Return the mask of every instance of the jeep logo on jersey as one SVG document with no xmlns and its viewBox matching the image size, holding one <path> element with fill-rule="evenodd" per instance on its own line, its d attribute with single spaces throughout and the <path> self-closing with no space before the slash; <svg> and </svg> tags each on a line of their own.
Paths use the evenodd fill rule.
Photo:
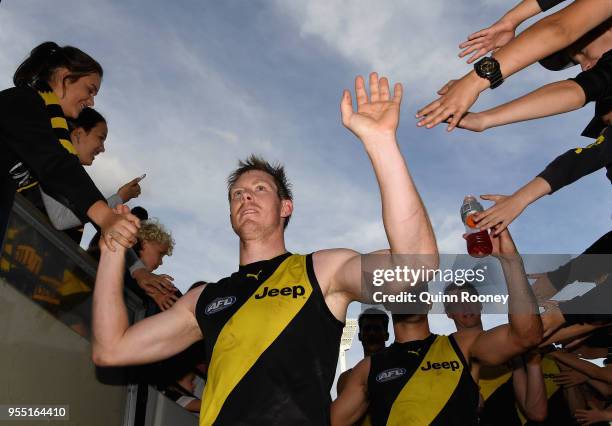
<svg viewBox="0 0 612 426">
<path fill-rule="evenodd" d="M 380 373 L 376 376 L 376 381 L 380 383 L 382 383 L 393 380 L 402 376 L 407 373 L 406 369 L 402 368 L 392 368 L 394 369 L 389 369 L 384 371 Z"/>
<path fill-rule="evenodd" d="M 421 370 L 426 371 L 433 369 L 435 370 L 442 369 L 450 369 L 453 371 L 457 370 L 461 367 L 458 361 L 453 361 L 435 362 L 433 363 L 429 361 L 427 361 L 427 365 L 422 367 L 421 366 Z"/>
<path fill-rule="evenodd" d="M 305 288 L 299 284 L 294 286 L 290 286 L 284 287 L 280 289 L 264 287 L 262 293 L 255 295 L 255 299 L 261 299 L 265 297 L 288 296 L 292 296 L 294 299 L 305 294 Z"/>
<path fill-rule="evenodd" d="M 226 296 L 228 297 L 217 298 L 207 305 L 205 309 L 205 314 L 208 315 L 214 314 L 222 310 L 227 308 L 232 305 L 236 302 L 236 296 Z"/>
</svg>

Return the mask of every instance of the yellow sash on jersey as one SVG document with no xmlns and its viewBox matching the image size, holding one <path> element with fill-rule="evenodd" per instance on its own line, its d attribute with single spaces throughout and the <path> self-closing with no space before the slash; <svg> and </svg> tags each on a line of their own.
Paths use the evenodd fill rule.
<svg viewBox="0 0 612 426">
<path fill-rule="evenodd" d="M 544 381 L 546 392 L 547 399 L 550 399 L 555 392 L 559 389 L 559 386 L 554 382 L 553 377 L 561 372 L 555 360 L 547 355 L 545 355 L 542 359 L 541 363 L 542 371 L 544 377 Z M 517 405 L 517 410 L 520 420 L 523 425 L 528 421 L 524 416 L 522 412 Z"/>
<path fill-rule="evenodd" d="M 202 400 L 200 419 L 200 426 L 213 424 L 227 398 L 236 386 L 249 371 L 262 354 L 278 337 L 303 307 L 314 290 L 307 276 L 306 257 L 302 255 L 290 255 L 276 270 L 237 311 L 224 326 L 215 343 L 208 372 L 208 378 Z M 263 287 L 280 290 L 292 286 L 303 286 L 304 294 L 295 298 L 291 295 L 281 295 L 256 299 L 254 295 L 261 294 Z"/>
<path fill-rule="evenodd" d="M 403 388 L 393 404 L 387 422 L 387 426 L 426 426 L 432 423 L 445 406 L 459 383 L 464 368 L 463 364 L 451 344 L 448 336 L 437 336 L 417 369 Z M 428 362 L 438 364 L 455 362 L 458 367 L 453 369 L 448 368 L 430 369 L 425 372 L 422 368 L 426 367 Z"/>
<path fill-rule="evenodd" d="M 484 366 L 480 366 L 479 375 L 479 385 L 480 393 L 485 401 L 496 391 L 511 378 L 512 374 L 510 370 L 504 365 L 492 367 Z"/>
</svg>

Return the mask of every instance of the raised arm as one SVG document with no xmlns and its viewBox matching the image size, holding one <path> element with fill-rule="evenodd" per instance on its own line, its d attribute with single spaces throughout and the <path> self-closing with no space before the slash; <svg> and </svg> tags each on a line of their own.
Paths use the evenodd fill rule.
<svg viewBox="0 0 612 426">
<path fill-rule="evenodd" d="M 95 364 L 106 366 L 118 366 L 149 363 L 167 358 L 183 350 L 202 337 L 194 312 L 197 300 L 204 286 L 189 292 L 165 312 L 149 317 L 130 326 L 123 294 L 124 248 L 113 252 L 102 245 L 101 254 L 93 297 L 93 323 L 92 356 Z"/>
<path fill-rule="evenodd" d="M 469 353 L 472 358 L 485 365 L 499 365 L 524 352 L 534 347 L 542 340 L 542 324 L 538 311 L 538 307 L 525 273 L 522 259 L 518 253 L 510 234 L 506 228 L 499 236 L 492 236 L 493 250 L 493 255 L 499 259 L 506 280 L 508 292 L 508 314 L 509 324 L 499 326 L 485 332 L 481 332 L 470 346 Z"/>
<path fill-rule="evenodd" d="M 603 381 L 612 385 L 612 366 L 599 367 L 591 362 L 580 359 L 575 354 L 559 351 L 555 351 L 550 353 L 550 354 L 555 360 L 564 364 L 584 374 L 593 379 Z"/>
<path fill-rule="evenodd" d="M 423 259 L 414 260 L 427 267 L 437 267 L 438 259 L 437 247 L 433 230 L 426 211 L 400 150 L 396 137 L 400 114 L 400 106 L 403 90 L 401 84 L 395 84 L 392 95 L 387 78 L 379 78 L 376 73 L 371 73 L 369 78 L 370 92 L 368 97 L 364 80 L 360 75 L 355 80 L 355 92 L 357 103 L 357 111 L 353 108 L 351 95 L 348 89 L 344 91 L 341 103 L 342 124 L 360 139 L 371 161 L 379 186 L 382 204 L 382 218 L 391 254 L 423 255 Z M 350 301 L 361 297 L 361 261 L 359 253 L 348 250 L 328 250 L 317 253 L 315 257 L 317 276 L 330 280 L 330 290 L 346 293 Z"/>
<path fill-rule="evenodd" d="M 331 403 L 331 426 L 347 426 L 356 424 L 359 419 L 365 414 L 368 408 L 367 389 L 367 384 L 370 367 L 370 358 L 366 357 L 353 368 L 342 391 L 335 400 Z"/>
<path fill-rule="evenodd" d="M 523 413 L 529 420 L 536 421 L 544 421 L 547 416 L 547 408 L 548 402 L 541 364 L 541 357 L 539 353 L 533 351 L 525 355 L 525 362 L 521 356 L 515 364 L 512 375 L 513 385 L 515 397 L 520 408 Z"/>
<path fill-rule="evenodd" d="M 495 52 L 495 59 L 499 62 L 502 75 L 505 79 L 533 63 L 568 46 L 586 33 L 612 16 L 612 3 L 608 0 L 577 0 L 565 8 L 539 21 L 524 31 L 517 37 Z M 471 71 L 456 82 L 439 98 L 418 111 L 417 116 L 420 120 L 418 124 L 430 128 L 450 118 L 447 130 L 453 130 L 457 125 L 462 117 L 476 101 L 480 93 L 490 86 L 489 81 L 478 76 L 475 71 Z"/>
<path fill-rule="evenodd" d="M 504 104 L 479 113 L 467 113 L 457 125 L 461 128 L 474 131 L 483 131 L 493 127 L 560 114 L 581 108 L 585 103 L 585 94 L 579 84 L 571 80 L 564 80 L 546 85 L 526 95 Z"/>
<path fill-rule="evenodd" d="M 542 11 L 541 6 L 537 0 L 523 0 L 501 17 L 498 21 L 486 28 L 469 35 L 467 40 L 459 45 L 459 49 L 464 49 L 458 56 L 463 57 L 473 53 L 467 62 L 469 64 L 488 53 L 502 47 L 514 39 L 516 30 L 521 23 L 530 18 L 536 15 Z"/>
</svg>

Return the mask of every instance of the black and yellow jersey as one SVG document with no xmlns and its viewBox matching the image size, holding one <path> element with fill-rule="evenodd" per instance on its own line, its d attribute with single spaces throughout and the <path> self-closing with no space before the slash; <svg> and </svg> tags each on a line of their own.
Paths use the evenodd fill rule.
<svg viewBox="0 0 612 426">
<path fill-rule="evenodd" d="M 287 253 L 272 259 L 239 267 L 239 271 L 215 284 L 209 284 L 203 291 L 196 305 L 196 316 L 204 336 L 207 358 L 209 362 L 207 383 L 203 394 L 199 425 L 325 425 L 330 423 L 330 392 L 336 368 L 343 325 L 329 310 L 314 273 L 311 254 L 306 256 Z"/>
<path fill-rule="evenodd" d="M 479 382 L 480 393 L 483 399 L 484 403 L 479 415 L 479 426 L 520 426 L 521 422 L 516 411 L 516 401 L 512 379 L 512 372 L 505 365 L 495 366 L 496 367 L 481 366 L 479 370 Z"/>
<path fill-rule="evenodd" d="M 542 422 L 527 421 L 519 411 L 519 414 L 524 425 L 531 426 L 572 426 L 576 424 L 571 413 L 562 388 L 554 382 L 554 378 L 560 371 L 558 366 L 555 360 L 548 356 L 543 356 L 541 363 L 548 402 L 547 419 Z"/>
<path fill-rule="evenodd" d="M 431 334 L 427 339 L 402 343 L 395 343 L 386 349 L 372 356 L 368 384 L 369 409 L 372 425 L 409 426 L 441 425 L 448 426 L 469 426 L 477 423 L 477 411 L 479 398 L 477 385 L 472 378 L 469 368 L 453 336 L 446 336 Z"/>
</svg>

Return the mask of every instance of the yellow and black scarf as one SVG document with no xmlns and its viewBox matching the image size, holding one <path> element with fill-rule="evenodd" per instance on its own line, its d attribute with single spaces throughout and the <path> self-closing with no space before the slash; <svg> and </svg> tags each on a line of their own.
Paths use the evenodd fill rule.
<svg viewBox="0 0 612 426">
<path fill-rule="evenodd" d="M 41 90 L 37 90 L 38 95 L 42 98 L 52 128 L 57 140 L 70 154 L 77 155 L 76 151 L 70 140 L 70 134 L 68 124 L 61 107 L 57 96 L 50 88 L 46 87 Z M 21 164 L 18 166 L 23 174 L 29 176 L 26 178 L 22 178 L 19 186 L 16 192 L 21 192 L 37 186 L 39 182 L 27 169 L 25 165 Z"/>
<path fill-rule="evenodd" d="M 45 104 L 47 113 L 51 123 L 54 132 L 61 145 L 70 153 L 74 155 L 78 155 L 73 145 L 70 140 L 70 134 L 67 121 L 59 104 L 59 100 L 56 94 L 50 90 L 46 90 L 44 91 L 38 91 L 39 97 L 40 95 Z"/>
</svg>

